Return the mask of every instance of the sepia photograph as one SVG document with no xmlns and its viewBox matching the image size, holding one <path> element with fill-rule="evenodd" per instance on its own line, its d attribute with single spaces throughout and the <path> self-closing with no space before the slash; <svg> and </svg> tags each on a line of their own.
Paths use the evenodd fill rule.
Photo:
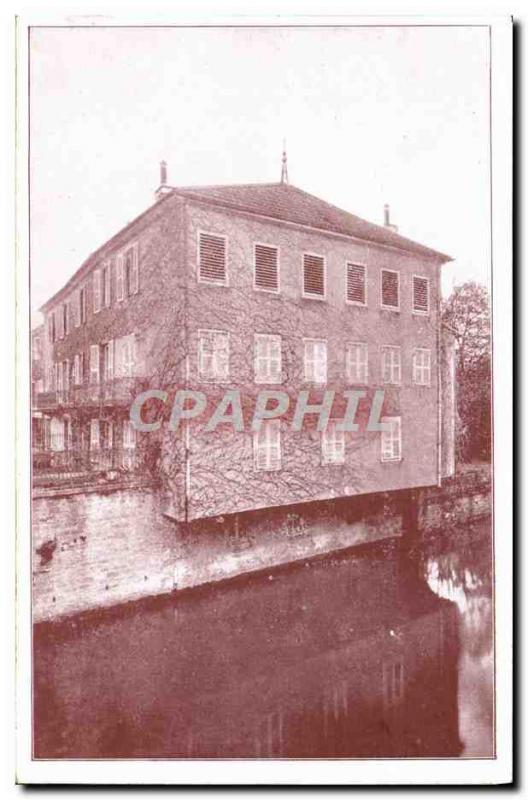
<svg viewBox="0 0 528 800">
<path fill-rule="evenodd" d="M 28 606 L 21 626 L 27 633 L 27 762 L 82 783 L 107 763 L 175 762 L 204 782 L 198 763 L 229 762 L 274 763 L 344 762 L 352 784 L 361 772 L 394 761 L 420 776 L 392 782 L 428 782 L 428 763 L 438 778 L 465 761 L 473 782 L 512 748 L 497 726 L 511 717 L 511 707 L 497 713 L 497 684 L 512 668 L 497 642 L 498 568 L 512 556 L 495 543 L 494 467 L 497 445 L 494 408 L 496 281 L 512 280 L 508 249 L 494 257 L 492 25 L 420 20 L 346 23 L 274 24 L 29 24 L 25 27 L 27 115 L 27 391 L 18 401 L 28 425 L 28 525 L 22 531 Z M 511 26 L 498 25 L 508 48 Z"/>
</svg>

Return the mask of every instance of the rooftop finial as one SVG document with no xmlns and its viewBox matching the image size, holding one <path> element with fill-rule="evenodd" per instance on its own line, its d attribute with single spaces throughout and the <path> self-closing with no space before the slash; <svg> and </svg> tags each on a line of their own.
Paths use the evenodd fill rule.
<svg viewBox="0 0 528 800">
<path fill-rule="evenodd" d="M 165 160 L 160 161 L 160 184 L 162 185 L 166 185 L 167 183 L 167 164 Z"/>
<path fill-rule="evenodd" d="M 285 139 L 283 142 L 282 162 L 281 179 L 281 183 L 288 184 L 288 173 L 287 162 L 286 143 Z"/>
</svg>

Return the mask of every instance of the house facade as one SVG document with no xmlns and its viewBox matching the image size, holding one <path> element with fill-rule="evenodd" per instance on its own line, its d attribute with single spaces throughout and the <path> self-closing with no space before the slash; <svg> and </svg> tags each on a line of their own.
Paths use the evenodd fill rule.
<svg viewBox="0 0 528 800">
<path fill-rule="evenodd" d="M 90 256 L 68 283 L 43 306 L 45 390 L 37 395 L 35 406 L 44 416 L 43 450 L 50 455 L 50 468 L 74 470 L 150 470 L 162 478 L 167 493 L 167 513 L 176 520 L 189 521 L 273 507 L 437 485 L 446 472 L 445 433 L 453 428 L 445 423 L 448 369 L 443 369 L 440 311 L 440 273 L 447 256 L 400 236 L 387 219 L 384 227 L 366 222 L 284 182 L 276 184 L 174 188 L 161 184 L 155 204 Z M 172 431 L 166 424 L 174 391 L 184 388 L 205 394 L 209 409 L 217 408 L 227 391 L 238 396 L 245 425 L 239 430 L 228 419 L 206 431 L 207 416 L 189 420 Z M 130 406 L 139 392 L 157 388 L 167 393 L 167 404 L 149 409 L 161 423 L 155 432 L 138 432 L 130 419 Z M 264 420 L 257 432 L 250 427 L 258 392 L 285 393 L 289 400 L 282 418 Z M 345 392 L 360 391 L 356 417 L 358 431 L 339 430 L 346 410 Z M 384 392 L 381 416 L 387 430 L 369 431 L 366 424 L 376 390 Z M 302 391 L 308 404 L 299 432 L 290 429 L 295 407 Z M 321 409 L 329 418 L 324 432 L 317 428 Z"/>
</svg>

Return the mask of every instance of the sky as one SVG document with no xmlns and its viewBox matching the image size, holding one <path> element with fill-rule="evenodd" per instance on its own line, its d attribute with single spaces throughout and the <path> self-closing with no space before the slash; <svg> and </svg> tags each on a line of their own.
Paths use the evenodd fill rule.
<svg viewBox="0 0 528 800">
<path fill-rule="evenodd" d="M 373 222 L 382 222 L 384 202 L 391 205 L 391 219 L 404 235 L 449 254 L 456 260 L 443 268 L 443 292 L 447 295 L 454 284 L 473 279 L 489 285 L 490 253 L 488 30 L 484 27 L 412 27 L 158 28 L 33 28 L 30 41 L 30 105 L 31 267 L 32 309 L 36 309 L 65 283 L 87 256 L 152 203 L 159 180 L 159 161 L 167 160 L 170 185 L 217 184 L 279 181 L 282 143 L 286 139 L 290 183 Z"/>
</svg>

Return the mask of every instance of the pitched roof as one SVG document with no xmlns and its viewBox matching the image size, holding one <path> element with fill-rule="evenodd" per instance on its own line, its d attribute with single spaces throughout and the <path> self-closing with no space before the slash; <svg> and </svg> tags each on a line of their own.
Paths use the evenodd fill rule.
<svg viewBox="0 0 528 800">
<path fill-rule="evenodd" d="M 296 223 L 318 229 L 346 235 L 365 241 L 397 248 L 414 254 L 432 258 L 445 262 L 452 260 L 451 257 L 400 235 L 388 227 L 372 223 L 337 207 L 298 188 L 285 183 L 174 187 L 172 192 L 193 199 L 210 202 L 223 207 L 244 211 L 279 220 Z"/>
</svg>

